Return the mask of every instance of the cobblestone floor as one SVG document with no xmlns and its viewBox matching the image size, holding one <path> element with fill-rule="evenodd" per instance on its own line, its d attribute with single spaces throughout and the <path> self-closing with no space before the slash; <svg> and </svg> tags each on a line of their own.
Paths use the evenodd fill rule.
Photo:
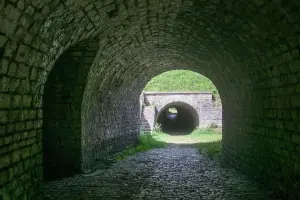
<svg viewBox="0 0 300 200">
<path fill-rule="evenodd" d="M 104 170 L 99 170 L 92 174 L 86 175 L 78 175 L 73 177 L 51 182 L 45 184 L 44 191 L 45 200 L 53 199 L 58 200 L 113 200 L 117 199 L 132 200 L 144 199 L 187 200 L 193 199 L 202 200 L 266 200 L 265 191 L 259 189 L 256 183 L 251 181 L 234 170 L 220 167 L 216 161 L 198 153 L 197 149 L 191 148 L 173 147 L 162 149 L 156 149 L 146 152 L 137 154 L 115 164 L 108 169 Z"/>
</svg>

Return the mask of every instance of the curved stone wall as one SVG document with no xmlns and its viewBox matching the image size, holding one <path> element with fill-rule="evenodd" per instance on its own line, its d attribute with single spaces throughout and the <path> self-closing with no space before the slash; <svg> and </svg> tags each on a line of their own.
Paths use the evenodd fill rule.
<svg viewBox="0 0 300 200">
<path fill-rule="evenodd" d="M 0 2 L 0 167 L 0 197 L 15 199 L 38 199 L 43 171 L 42 145 L 43 125 L 42 98 L 46 81 L 50 72 L 60 56 L 70 47 L 86 39 L 97 38 L 99 47 L 94 61 L 90 66 L 81 106 L 82 147 L 83 169 L 89 170 L 102 153 L 121 149 L 127 145 L 135 143 L 139 130 L 139 96 L 146 83 L 153 77 L 165 71 L 173 69 L 188 69 L 203 74 L 212 80 L 220 92 L 223 108 L 223 155 L 225 161 L 265 183 L 286 198 L 295 199 L 299 194 L 300 161 L 299 156 L 300 135 L 298 126 L 300 105 L 299 90 L 300 63 L 299 58 L 299 11 L 300 5 L 298 0 L 281 0 L 259 1 L 255 0 L 235 1 L 226 0 L 218 1 L 196 0 L 152 1 L 140 0 L 136 1 L 46 0 L 41 1 L 4 0 Z"/>
</svg>

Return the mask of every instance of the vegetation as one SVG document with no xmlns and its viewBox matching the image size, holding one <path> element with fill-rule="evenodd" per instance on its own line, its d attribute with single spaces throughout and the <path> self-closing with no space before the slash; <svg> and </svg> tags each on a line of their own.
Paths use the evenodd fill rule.
<svg viewBox="0 0 300 200">
<path fill-rule="evenodd" d="M 179 91 L 183 92 L 184 91 L 189 91 L 193 92 L 206 91 L 214 93 L 212 94 L 217 94 L 218 92 L 212 81 L 207 78 L 204 76 L 194 72 L 187 70 L 173 70 L 161 74 L 153 78 L 146 86 L 144 90 L 145 91 L 155 91 L 162 92 Z"/>
<path fill-rule="evenodd" d="M 219 94 L 215 86 L 212 82 L 211 80 L 200 74 L 187 70 L 173 70 L 161 74 L 157 76 L 152 79 L 148 83 L 144 89 L 144 91 L 167 92 L 210 92 L 213 94 L 216 104 L 217 105 L 221 105 L 220 100 Z"/>
<path fill-rule="evenodd" d="M 121 152 L 117 154 L 116 155 L 116 160 L 121 160 L 131 155 L 133 155 L 139 152 L 143 152 L 154 148 L 163 148 L 167 146 L 168 145 L 164 142 L 156 140 L 149 134 L 146 134 L 142 132 L 139 136 L 139 141 L 138 145 L 131 147 L 128 148 Z"/>
<path fill-rule="evenodd" d="M 221 148 L 221 143 L 222 135 L 220 130 L 216 129 L 196 129 L 194 132 L 188 135 L 174 136 L 158 131 L 156 131 L 150 134 L 141 133 L 139 137 L 139 141 L 138 145 L 130 147 L 121 152 L 114 155 L 114 160 L 121 160 L 131 155 L 133 155 L 139 152 L 144 152 L 156 148 L 164 148 L 171 144 L 177 144 L 185 146 L 189 146 L 197 148 L 200 152 L 207 155 L 211 157 L 215 155 L 220 152 Z"/>
<path fill-rule="evenodd" d="M 196 130 L 191 133 L 192 134 L 184 135 L 171 135 L 161 132 L 153 132 L 152 135 L 153 139 L 157 140 L 158 141 L 169 143 L 180 144 L 186 144 L 205 143 L 219 141 L 222 139 L 222 134 L 221 134 L 219 129 L 196 129 Z"/>
<path fill-rule="evenodd" d="M 188 135 L 180 135 L 182 136 L 175 135 L 177 136 L 167 134 L 162 132 L 153 132 L 152 135 L 154 139 L 158 141 L 163 142 L 170 144 L 178 144 L 191 146 L 196 148 L 202 153 L 206 154 L 211 157 L 215 155 L 221 151 L 221 143 L 222 137 L 221 130 L 219 129 L 196 129 L 195 131 Z"/>
</svg>

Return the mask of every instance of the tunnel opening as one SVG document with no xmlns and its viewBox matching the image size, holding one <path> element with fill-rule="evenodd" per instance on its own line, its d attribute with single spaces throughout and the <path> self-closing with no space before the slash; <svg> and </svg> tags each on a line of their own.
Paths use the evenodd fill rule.
<svg viewBox="0 0 300 200">
<path fill-rule="evenodd" d="M 64 54 L 57 62 L 49 76 L 45 86 L 43 102 L 44 121 L 43 132 L 43 146 L 44 150 L 43 154 L 44 162 L 44 180 L 54 180 L 63 177 L 69 176 L 79 171 L 80 149 L 80 126 L 74 124 L 77 119 L 74 119 L 77 106 L 72 101 L 73 93 L 74 89 L 71 85 L 75 85 L 75 80 L 69 79 L 68 73 L 74 74 L 67 68 L 60 67 L 58 66 L 72 65 L 75 69 L 78 64 L 73 60 L 68 60 Z"/>
<path fill-rule="evenodd" d="M 58 59 L 49 74 L 44 88 L 43 103 L 43 115 L 44 119 L 43 128 L 43 172 L 44 180 L 49 181 L 71 176 L 82 171 L 82 138 L 81 115 L 83 95 L 89 70 L 95 56 L 97 50 L 96 39 L 88 39 L 80 42 L 66 50 Z"/>
<path fill-rule="evenodd" d="M 185 103 L 181 102 L 174 102 L 172 103 L 167 105 L 158 113 L 156 122 L 161 125 L 161 127 L 162 131 L 168 134 L 173 135 L 186 135 L 191 133 L 196 129 L 199 124 L 198 115 L 196 110 L 191 106 Z"/>
<path fill-rule="evenodd" d="M 129 145 L 127 138 L 135 138 L 139 130 L 138 109 L 138 98 L 146 82 L 155 75 L 171 69 L 191 69 L 209 76 L 220 90 L 224 110 L 223 127 L 222 154 L 228 164 L 262 181 L 280 193 L 291 199 L 300 196 L 299 184 L 300 164 L 299 155 L 300 135 L 299 130 L 300 94 L 300 67 L 299 14 L 300 4 L 297 0 L 279 1 L 158 1 L 92 1 L 75 0 L 65 1 L 6 1 L 2 0 L 0 4 L 0 70 L 1 78 L 0 114 L 1 186 L 0 197 L 11 199 L 38 199 L 35 194 L 42 179 L 42 165 L 47 166 L 56 160 L 49 157 L 51 149 L 58 149 L 50 154 L 63 160 L 64 147 L 71 146 L 63 139 L 80 137 L 63 133 L 70 131 L 56 131 L 56 129 L 81 130 L 74 125 L 81 124 L 75 114 L 77 121 L 71 113 L 80 113 L 81 110 L 71 104 L 59 104 L 59 99 L 54 96 L 60 92 L 46 83 L 45 94 L 45 110 L 41 110 L 42 106 L 40 88 L 44 88 L 48 73 L 60 53 L 67 47 L 83 39 L 94 37 L 99 38 L 98 59 L 93 68 L 90 89 L 86 93 L 93 95 L 98 92 L 97 87 L 101 86 L 99 98 L 92 99 L 95 104 L 86 114 L 86 118 L 90 122 L 84 127 L 87 137 L 86 142 L 80 144 L 89 152 L 96 155 L 104 145 L 110 150 L 120 150 L 111 144 L 123 143 L 120 147 Z M 70 139 L 76 147 L 76 159 L 80 159 L 77 143 L 81 140 Z M 108 107 L 106 103 L 96 103 L 103 99 L 110 102 Z M 111 89 L 114 95 L 106 98 Z M 201 124 L 210 119 L 199 119 Z M 155 118 L 146 121 L 151 125 Z M 39 148 L 42 141 L 46 148 Z M 96 156 L 90 156 L 92 164 Z M 44 149 L 45 160 L 41 160 Z M 62 115 L 66 115 L 63 120 L 59 119 Z M 65 162 L 71 162 L 68 156 Z M 50 108 L 57 105 L 57 110 Z M 45 124 L 45 132 L 41 127 Z"/>
<path fill-rule="evenodd" d="M 147 132 L 161 132 L 171 134 L 188 134 L 200 129 L 218 129 L 218 132 L 222 132 L 222 112 L 223 114 L 221 98 L 217 88 L 212 81 L 212 80 L 196 71 L 181 69 L 177 69 L 175 70 L 170 70 L 154 76 L 146 85 L 140 97 L 141 109 L 141 130 Z"/>
</svg>

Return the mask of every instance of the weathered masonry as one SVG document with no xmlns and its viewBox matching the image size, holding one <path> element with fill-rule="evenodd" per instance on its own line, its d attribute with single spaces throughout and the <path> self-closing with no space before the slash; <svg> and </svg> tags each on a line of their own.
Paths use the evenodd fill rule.
<svg viewBox="0 0 300 200">
<path fill-rule="evenodd" d="M 153 77 L 165 71 L 176 69 L 188 69 L 204 75 L 212 80 L 221 95 L 223 110 L 223 140 L 222 149 L 224 162 L 237 168 L 269 186 L 276 194 L 284 199 L 297 199 L 300 195 L 300 57 L 300 34 L 299 0 L 159 0 L 36 0 L 32 1 L 18 0 L 0 0 L 0 199 L 38 199 L 42 195 L 40 187 L 44 178 L 66 176 L 74 173 L 90 171 L 97 160 L 107 153 L 121 150 L 128 145 L 136 143 L 140 128 L 139 97 L 146 83 Z M 61 169 L 60 173 L 54 169 Z"/>
<path fill-rule="evenodd" d="M 214 106 L 213 97 L 212 93 L 206 92 L 143 92 L 140 97 L 141 105 L 141 131 L 152 131 L 156 123 L 164 125 L 169 121 L 171 122 L 170 126 L 172 126 L 172 120 L 168 120 L 168 109 L 173 108 L 178 111 L 178 120 L 174 120 L 173 125 L 179 128 L 185 128 L 181 126 L 188 125 L 185 129 L 189 132 L 196 128 L 207 128 L 213 125 L 222 126 L 222 108 L 220 107 Z M 176 132 L 176 127 L 174 127 L 174 128 Z M 182 121 L 182 125 L 180 124 Z"/>
</svg>

